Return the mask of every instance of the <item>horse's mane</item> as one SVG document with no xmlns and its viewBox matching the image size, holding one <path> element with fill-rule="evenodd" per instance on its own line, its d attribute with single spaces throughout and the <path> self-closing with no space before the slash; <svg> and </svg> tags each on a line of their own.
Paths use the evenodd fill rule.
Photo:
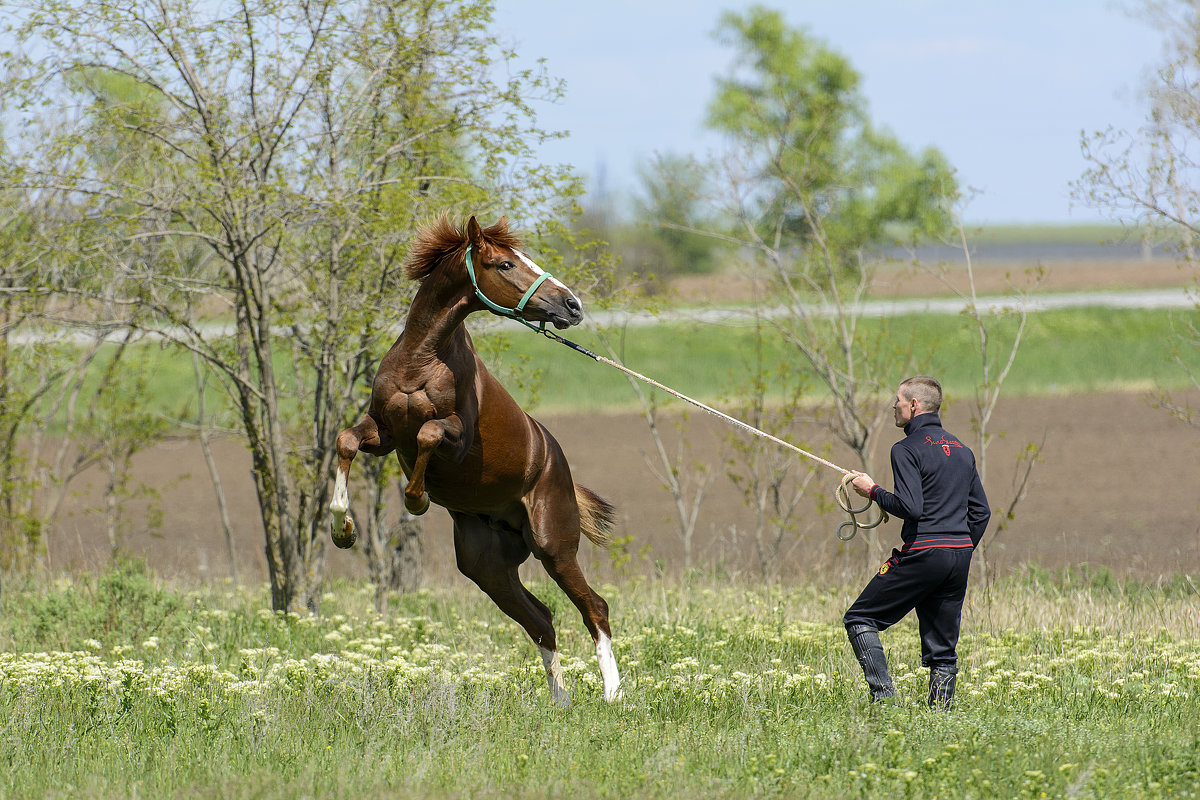
<svg viewBox="0 0 1200 800">
<path fill-rule="evenodd" d="M 454 225 L 448 215 L 444 214 L 433 221 L 420 227 L 406 257 L 404 268 L 406 274 L 411 280 L 422 281 L 433 272 L 447 255 L 455 254 L 461 257 L 468 247 L 468 240 L 465 223 L 461 228 Z M 507 219 L 503 216 L 496 224 L 482 229 L 484 239 L 494 245 L 515 249 L 521 245 L 520 239 L 509 230 Z"/>
</svg>

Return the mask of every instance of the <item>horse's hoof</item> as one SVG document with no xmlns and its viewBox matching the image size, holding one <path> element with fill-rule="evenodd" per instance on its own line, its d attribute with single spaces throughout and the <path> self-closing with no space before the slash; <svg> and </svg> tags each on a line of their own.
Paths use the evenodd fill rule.
<svg viewBox="0 0 1200 800">
<path fill-rule="evenodd" d="M 405 506 L 409 513 L 415 516 L 420 516 L 427 512 L 431 503 L 427 493 L 422 493 L 417 499 L 407 495 L 405 497 Z"/>
<path fill-rule="evenodd" d="M 351 517 L 347 515 L 342 530 L 338 531 L 335 526 L 331 533 L 331 537 L 335 546 L 341 549 L 350 549 L 356 542 L 358 537 L 356 528 Z"/>
</svg>

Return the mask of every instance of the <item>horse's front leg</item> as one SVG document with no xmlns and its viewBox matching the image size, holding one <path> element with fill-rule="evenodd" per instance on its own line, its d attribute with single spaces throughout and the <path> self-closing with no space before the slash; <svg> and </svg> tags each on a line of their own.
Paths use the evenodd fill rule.
<svg viewBox="0 0 1200 800">
<path fill-rule="evenodd" d="M 428 509 L 430 500 L 425 488 L 425 474 L 430 458 L 439 450 L 453 462 L 461 461 L 471 443 L 464 434 L 465 426 L 463 421 L 457 413 L 447 417 L 429 420 L 422 425 L 417 435 L 417 452 L 408 484 L 404 491 L 406 509 L 414 515 L 423 515 Z"/>
<path fill-rule="evenodd" d="M 374 418 L 367 414 L 358 424 L 341 432 L 336 441 L 336 449 L 338 456 L 334 488 L 330 504 L 332 515 L 331 537 L 338 548 L 350 548 L 358 537 L 353 520 L 349 513 L 349 491 L 348 484 L 350 464 L 360 450 L 377 456 L 385 455 L 394 448 L 390 438 L 381 432 Z"/>
</svg>

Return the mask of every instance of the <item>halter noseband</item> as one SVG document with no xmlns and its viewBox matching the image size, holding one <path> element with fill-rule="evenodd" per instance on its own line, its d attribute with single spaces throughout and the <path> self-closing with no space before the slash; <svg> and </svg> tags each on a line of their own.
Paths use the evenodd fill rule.
<svg viewBox="0 0 1200 800">
<path fill-rule="evenodd" d="M 514 319 L 519 322 L 534 330 L 544 331 L 546 323 L 542 322 L 536 325 L 523 318 L 522 314 L 527 303 L 543 282 L 551 277 L 550 273 L 544 272 L 531 284 L 515 307 L 509 308 L 501 306 L 487 298 L 479 288 L 470 253 L 471 249 L 468 245 L 465 256 L 466 268 L 476 296 L 492 311 L 500 315 Z"/>
</svg>

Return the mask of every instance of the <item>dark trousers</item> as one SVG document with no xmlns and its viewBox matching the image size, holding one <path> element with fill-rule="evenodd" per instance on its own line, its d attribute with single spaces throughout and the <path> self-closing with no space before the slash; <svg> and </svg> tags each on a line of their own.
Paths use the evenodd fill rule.
<svg viewBox="0 0 1200 800">
<path fill-rule="evenodd" d="M 957 662 L 956 649 L 960 631 L 961 611 L 968 580 L 972 549 L 931 548 L 904 552 L 896 551 L 881 570 L 871 580 L 843 617 L 843 622 L 851 636 L 864 630 L 882 631 L 897 623 L 911 610 L 916 610 L 922 644 L 922 665 L 927 667 L 940 666 L 954 667 Z"/>
</svg>

